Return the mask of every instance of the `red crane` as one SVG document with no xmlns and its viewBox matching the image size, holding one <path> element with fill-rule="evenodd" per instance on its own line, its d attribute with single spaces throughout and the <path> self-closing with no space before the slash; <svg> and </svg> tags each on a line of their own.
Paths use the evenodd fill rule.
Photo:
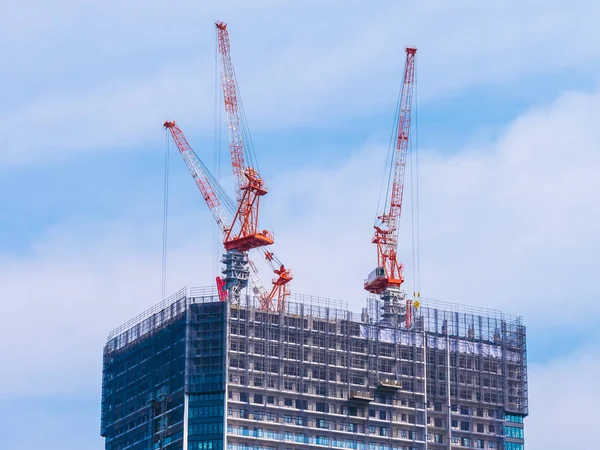
<svg viewBox="0 0 600 450">
<path fill-rule="evenodd" d="M 273 253 L 261 248 L 273 243 L 273 235 L 266 230 L 258 231 L 258 214 L 260 197 L 266 194 L 267 190 L 255 164 L 250 163 L 257 160 L 251 147 L 244 145 L 244 133 L 248 136 L 247 125 L 240 109 L 241 102 L 231 56 L 230 39 L 226 24 L 222 22 L 216 22 L 218 49 L 220 57 L 221 79 L 224 103 L 228 122 L 228 130 L 234 182 L 238 204 L 238 208 L 234 216 L 232 227 L 237 221 L 240 225 L 239 233 L 235 234 L 230 230 L 225 239 L 225 248 L 246 251 L 252 248 L 260 248 L 263 255 L 278 278 L 272 281 L 277 292 L 277 311 L 285 308 L 285 298 L 289 293 L 285 287 L 293 278 L 290 270 L 285 268 L 283 264 L 274 257 Z M 272 290 L 268 301 L 272 302 L 275 294 Z M 269 309 L 273 306 L 271 302 L 265 309 Z"/>
<path fill-rule="evenodd" d="M 401 217 L 405 172 L 409 140 L 412 101 L 415 76 L 415 56 L 417 48 L 407 47 L 404 75 L 401 95 L 396 144 L 392 157 L 393 173 L 387 186 L 386 199 L 383 212 L 377 217 L 378 221 L 374 227 L 375 231 L 372 241 L 377 247 L 377 266 L 365 281 L 364 288 L 371 293 L 389 297 L 391 292 L 396 299 L 400 298 L 400 287 L 404 281 L 403 272 L 403 264 L 399 263 L 397 259 L 398 229 Z M 407 312 L 407 324 L 409 315 Z"/>
<path fill-rule="evenodd" d="M 235 214 L 234 202 L 228 197 L 226 192 L 195 153 L 185 137 L 181 129 L 173 122 L 166 121 L 164 126 L 170 133 L 189 171 L 192 176 L 224 236 L 231 232 L 229 214 Z M 258 299 L 263 310 L 284 310 L 286 297 L 289 293 L 285 286 L 293 278 L 290 270 L 286 269 L 273 252 L 258 247 L 258 251 L 278 277 L 272 281 L 273 286 L 268 293 L 260 280 L 256 267 L 251 260 L 249 261 L 250 271 L 249 281 L 254 292 Z M 222 301 L 227 300 L 227 293 L 223 280 L 217 276 L 217 285 L 219 296 Z"/>
<path fill-rule="evenodd" d="M 258 218 L 260 198 L 268 192 L 256 168 L 246 162 L 243 138 L 243 123 L 239 107 L 237 86 L 231 58 L 229 37 L 225 22 L 217 22 L 218 48 L 220 56 L 222 85 L 225 107 L 227 115 L 233 175 L 238 203 L 238 208 L 234 216 L 232 227 L 225 239 L 225 248 L 246 251 L 250 249 L 272 244 L 274 242 L 272 234 L 266 230 L 258 230 Z M 235 222 L 239 224 L 238 231 L 234 233 L 233 231 Z"/>
</svg>

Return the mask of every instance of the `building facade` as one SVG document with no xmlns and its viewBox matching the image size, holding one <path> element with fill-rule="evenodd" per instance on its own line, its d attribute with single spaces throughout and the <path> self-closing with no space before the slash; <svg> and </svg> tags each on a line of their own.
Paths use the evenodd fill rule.
<svg viewBox="0 0 600 450">
<path fill-rule="evenodd" d="M 214 288 L 184 290 L 110 333 L 104 352 L 101 432 L 108 450 L 164 449 L 169 450 L 290 450 L 310 447 L 373 450 L 411 450 L 469 448 L 520 450 L 524 448 L 523 420 L 528 414 L 527 392 L 526 334 L 521 318 L 499 312 L 425 300 L 415 312 L 411 326 L 383 324 L 378 300 L 370 299 L 361 314 L 351 312 L 342 303 L 305 296 L 293 296 L 284 313 L 259 311 L 256 300 L 246 296 L 239 306 L 220 301 Z"/>
</svg>

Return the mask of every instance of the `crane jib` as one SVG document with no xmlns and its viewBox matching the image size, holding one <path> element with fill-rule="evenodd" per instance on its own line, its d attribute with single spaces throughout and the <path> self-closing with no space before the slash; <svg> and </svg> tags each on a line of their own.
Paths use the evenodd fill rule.
<svg viewBox="0 0 600 450">
<path fill-rule="evenodd" d="M 389 203 L 384 208 L 385 213 L 378 216 L 382 222 L 382 227 L 375 227 L 375 233 L 372 242 L 377 245 L 377 255 L 378 261 L 377 268 L 371 272 L 365 282 L 365 289 L 371 293 L 381 294 L 391 286 L 399 286 L 404 282 L 402 274 L 403 265 L 398 263 L 396 255 L 396 250 L 398 239 L 398 226 L 401 215 L 404 186 L 404 177 L 406 166 L 406 160 L 409 144 L 412 101 L 415 76 L 414 67 L 414 59 L 417 49 L 409 46 L 406 50 L 406 57 L 402 88 L 399 105 L 396 142 L 396 147 L 393 157 L 393 173 L 390 177 L 387 187 L 387 193 L 385 197 Z"/>
</svg>

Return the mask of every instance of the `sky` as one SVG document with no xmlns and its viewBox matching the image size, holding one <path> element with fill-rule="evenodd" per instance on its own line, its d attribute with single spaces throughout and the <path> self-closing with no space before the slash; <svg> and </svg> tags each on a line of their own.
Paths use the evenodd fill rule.
<svg viewBox="0 0 600 450">
<path fill-rule="evenodd" d="M 600 369 L 600 289 L 596 280 L 600 210 L 600 41 L 596 25 L 600 4 L 591 1 L 413 2 L 312 1 L 136 2 L 58 0 L 47 2 L 27 1 L 6 4 L 0 17 L 0 281 L 3 325 L 0 331 L 0 427 L 4 449 L 103 449 L 99 429 L 102 346 L 110 330 L 160 301 L 164 163 L 167 141 L 162 122 L 176 120 L 201 158 L 231 188 L 225 119 L 215 85 L 215 20 L 228 22 L 235 68 L 261 172 L 269 189 L 261 208 L 261 224 L 275 232 L 277 254 L 294 273 L 291 291 L 345 300 L 356 311 L 364 304 L 363 279 L 375 265 L 375 250 L 370 242 L 407 45 L 418 47 L 414 145 L 419 155 L 419 282 L 417 286 L 413 261 L 412 217 L 416 217 L 416 202 L 406 201 L 398 252 L 406 267 L 407 289 L 418 288 L 424 297 L 497 309 L 523 316 L 528 340 L 530 415 L 524 423 L 528 450 L 594 447 L 592 411 L 600 396 L 596 375 Z M 189 286 L 211 285 L 218 270 L 219 244 L 212 218 L 178 155 L 170 145 L 167 293 Z M 406 199 L 416 197 L 416 176 L 409 171 Z M 553 432 L 559 408 L 562 431 Z"/>
</svg>

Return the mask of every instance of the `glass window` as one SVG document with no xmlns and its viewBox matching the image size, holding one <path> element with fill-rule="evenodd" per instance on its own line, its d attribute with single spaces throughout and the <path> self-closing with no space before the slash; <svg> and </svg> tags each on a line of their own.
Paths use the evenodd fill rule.
<svg viewBox="0 0 600 450">
<path fill-rule="evenodd" d="M 506 438 L 507 437 L 515 438 L 522 439 L 523 439 L 524 435 L 523 432 L 523 428 L 505 426 L 504 429 Z"/>
<path fill-rule="evenodd" d="M 524 445 L 519 443 L 505 442 L 504 447 L 505 445 L 505 450 L 524 450 Z"/>
<path fill-rule="evenodd" d="M 523 417 L 518 415 L 510 414 L 505 414 L 504 419 L 505 421 L 515 423 L 523 423 Z"/>
</svg>

